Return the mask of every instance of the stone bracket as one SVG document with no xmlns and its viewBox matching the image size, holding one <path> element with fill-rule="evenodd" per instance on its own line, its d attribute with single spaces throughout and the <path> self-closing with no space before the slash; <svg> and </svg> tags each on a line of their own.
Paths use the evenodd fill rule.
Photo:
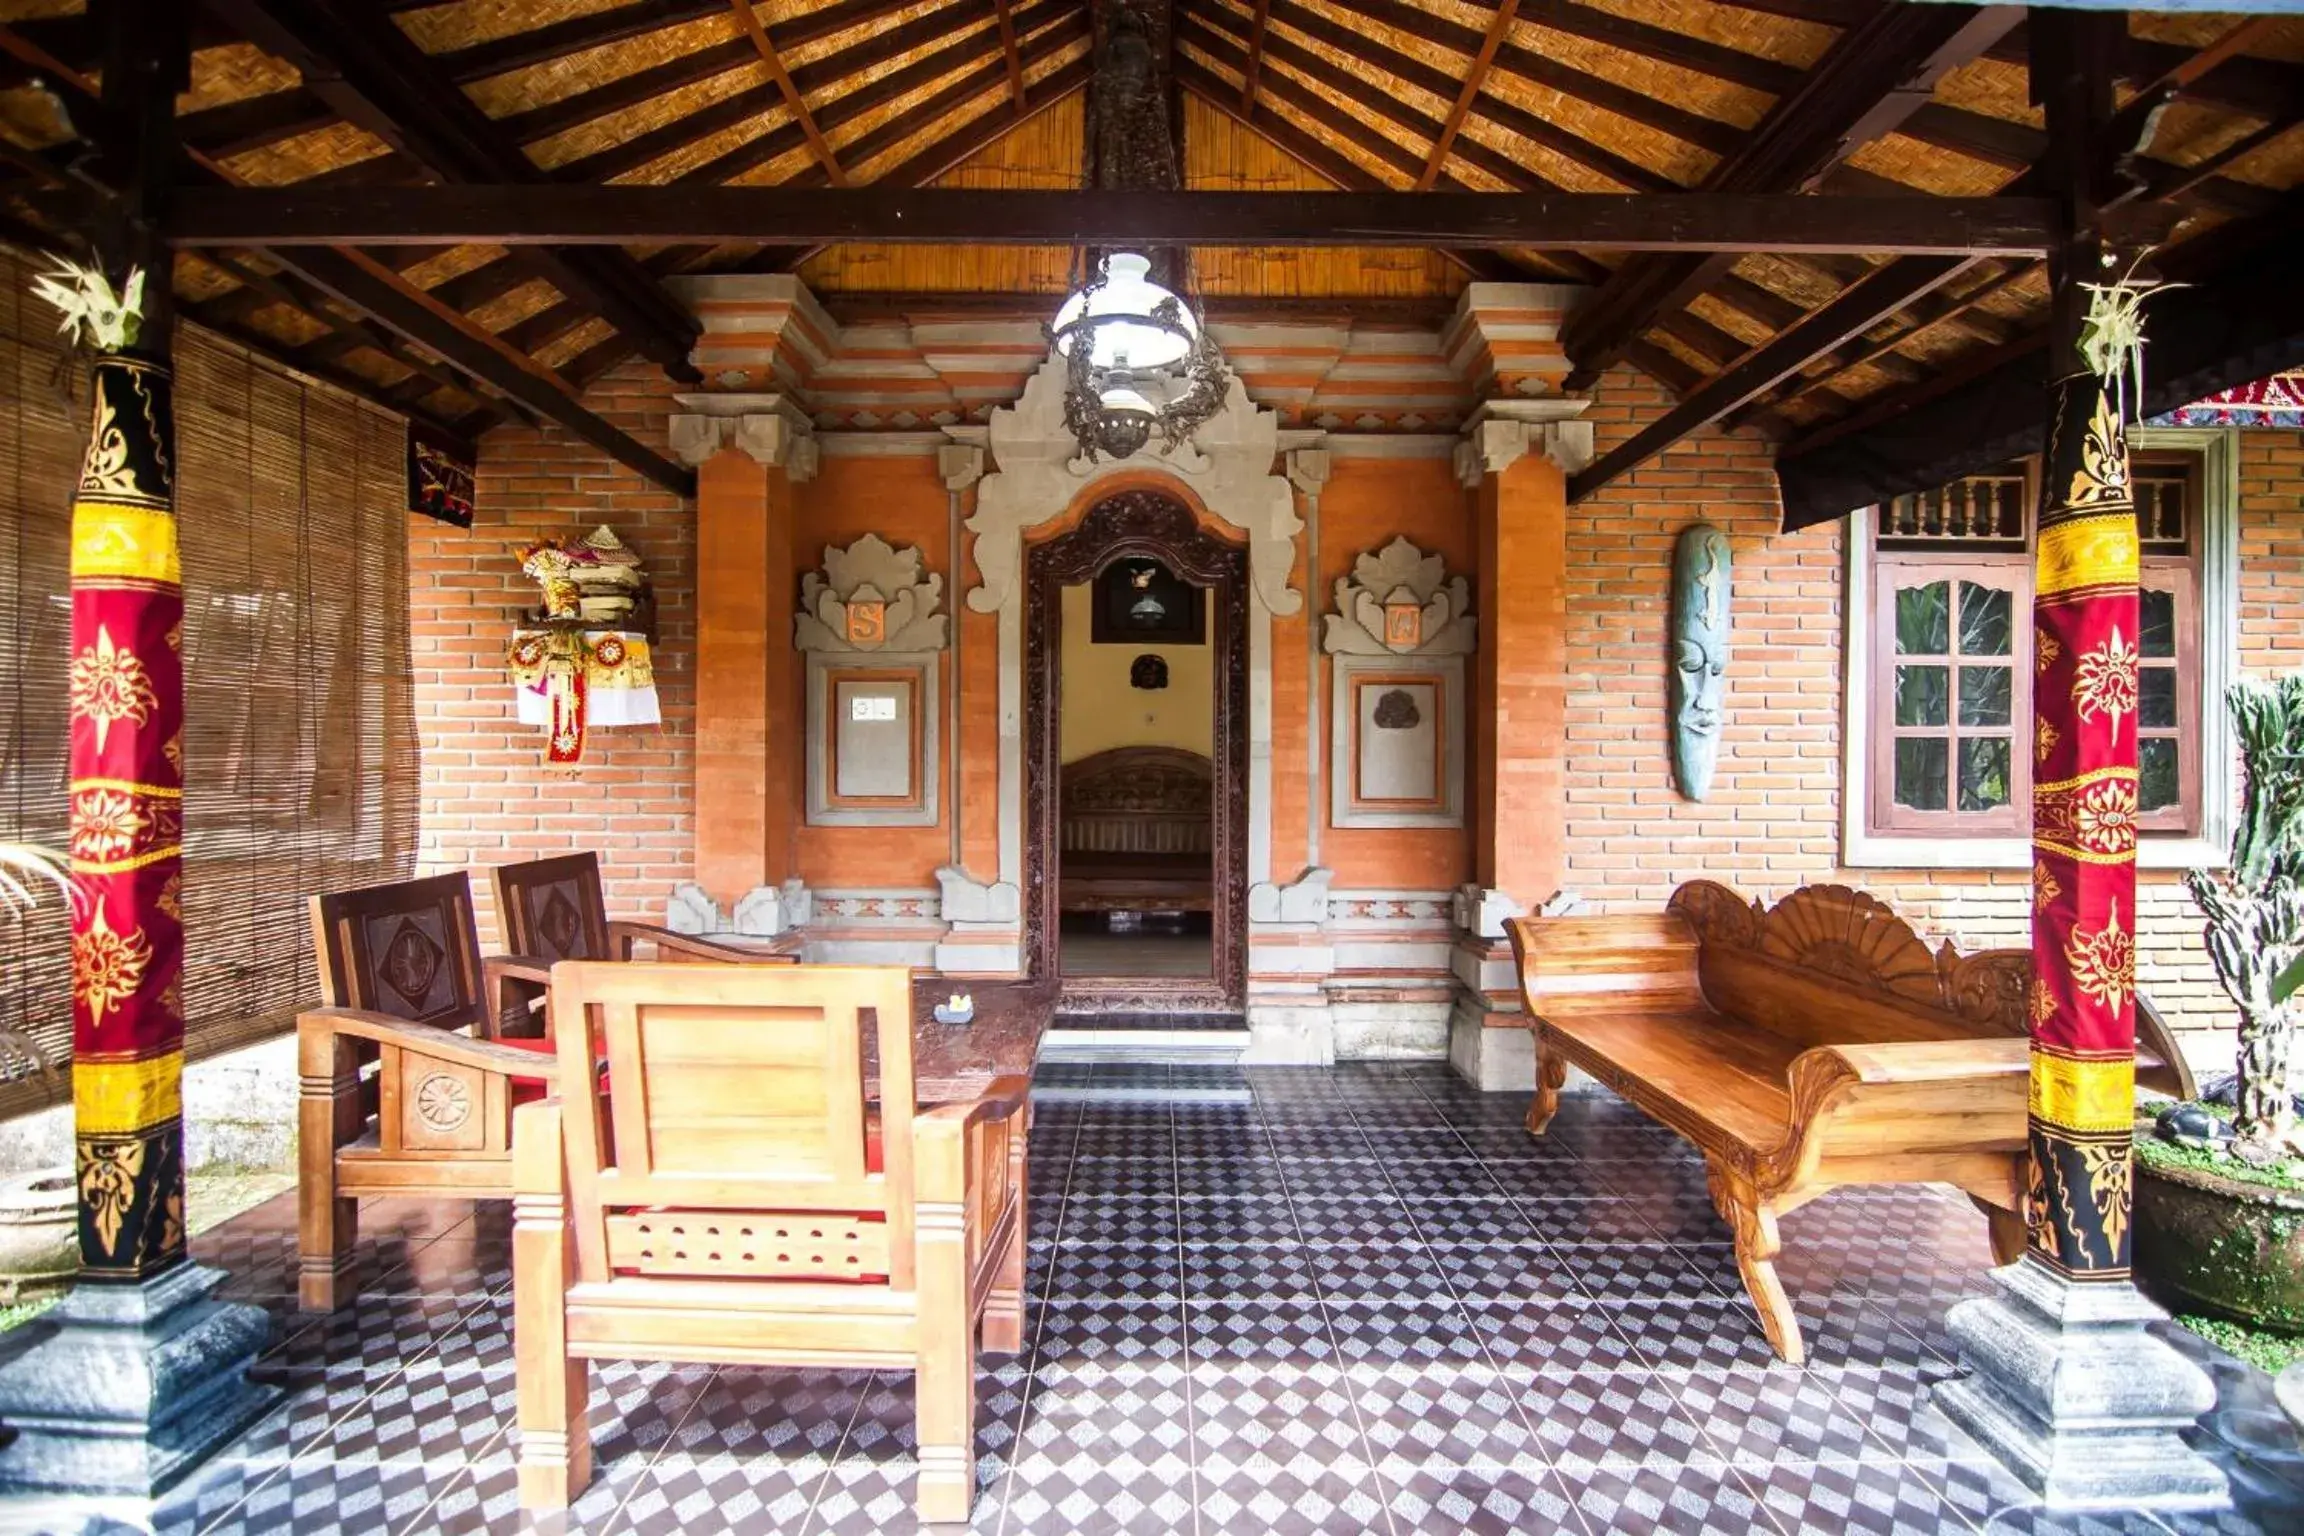
<svg viewBox="0 0 2304 1536">
<path fill-rule="evenodd" d="M 1526 915 L 1526 909 L 1507 893 L 1473 884 L 1457 887 L 1452 896 L 1452 921 L 1457 929 L 1475 937 L 1485 939 L 1501 939 L 1506 936 L 1505 923 L 1510 919 Z"/>
<path fill-rule="evenodd" d="M 695 468 L 727 448 L 742 452 L 764 467 L 782 467 L 795 484 L 814 478 L 821 460 L 812 422 L 789 398 L 776 394 L 717 394 L 676 394 L 673 400 L 682 408 L 668 419 L 667 442 L 674 455 L 684 464 Z"/>
<path fill-rule="evenodd" d="M 1454 465 L 1460 483 L 1467 488 L 1476 488 L 1485 475 L 1502 473 L 1529 453 L 1540 453 L 1569 475 L 1588 467 L 1595 455 L 1592 423 L 1578 419 L 1591 402 L 1577 399 L 1494 400 L 1483 404 L 1475 412 L 1455 452 Z"/>
<path fill-rule="evenodd" d="M 1248 894 L 1248 915 L 1251 923 L 1321 924 L 1326 920 L 1333 871 L 1322 866 L 1305 869 L 1295 881 L 1285 884 L 1266 882 L 1252 885 Z"/>
<path fill-rule="evenodd" d="M 797 876 L 778 886 L 758 886 L 738 899 L 732 911 L 724 910 L 696 881 L 679 882 L 673 888 L 667 902 L 667 926 L 677 933 L 700 935 L 733 934 L 750 937 L 775 937 L 806 926 L 811 914 L 812 894 Z"/>
</svg>

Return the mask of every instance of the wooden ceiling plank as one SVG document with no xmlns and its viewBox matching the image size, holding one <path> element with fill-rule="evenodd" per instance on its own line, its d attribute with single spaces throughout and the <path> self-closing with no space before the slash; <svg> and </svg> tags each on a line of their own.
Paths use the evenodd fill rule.
<svg viewBox="0 0 2304 1536">
<path fill-rule="evenodd" d="M 797 122 L 811 151 L 834 186 L 847 186 L 848 179 L 803 96 L 787 70 L 779 52 L 753 8 L 752 0 L 727 0 L 730 7 L 758 53 L 761 62 L 793 119 Z M 1006 10 L 1003 0 L 1001 14 L 1005 34 Z"/>
<path fill-rule="evenodd" d="M 1693 389 L 1676 406 L 1569 480 L 1570 502 L 1582 502 L 1692 432 L 1700 430 L 1807 364 L 1808 360 L 1853 338 L 1975 265 L 1974 256 L 1931 256 L 1901 261 L 1882 268 Z"/>
<path fill-rule="evenodd" d="M 1772 95 L 1781 95 L 1797 87 L 1803 75 L 1797 67 L 1664 27 L 1653 25 L 1572 0 L 1522 0 L 1518 7 L 1520 20 L 1597 42 L 1649 61 L 1674 65 Z M 1471 0 L 1484 8 L 1501 8 L 1503 0 Z"/>
<path fill-rule="evenodd" d="M 1179 85 L 1215 110 L 1241 124 L 1345 191 L 1374 191 L 1386 188 L 1381 179 L 1274 111 L 1268 101 L 1260 100 L 1254 108 L 1244 111 L 1238 106 L 1238 93 L 1219 77 L 1191 59 L 1179 57 L 1174 66 Z M 1475 280 L 1525 281 L 1529 273 L 1499 253 L 1465 249 L 1440 250 L 1440 254 Z"/>
<path fill-rule="evenodd" d="M 1890 6 L 1847 30 L 1796 89 L 1781 99 L 1742 148 L 1716 166 L 1703 184 L 1707 190 L 1800 192 L 1812 189 L 1823 175 L 1865 143 L 1893 130 L 1925 104 L 1937 81 L 1981 52 L 2022 18 L 2022 9 L 2006 5 L 1974 11 L 1919 6 Z M 1574 364 L 1567 386 L 1588 388 L 1631 340 L 1667 312 L 1683 307 L 1725 273 L 1728 264 L 1717 256 L 1628 260 L 1563 327 L 1562 340 Z"/>
<path fill-rule="evenodd" d="M 1322 55 L 1280 36 L 1267 36 L 1266 57 L 1430 142 L 1436 138 L 1440 124 L 1373 83 L 1388 75 L 1445 100 L 1455 96 L 1460 83 L 1422 61 L 1398 52 L 1373 39 L 1334 24 L 1289 0 L 1271 0 L 1273 19 L 1351 56 L 1367 68 L 1366 76 L 1343 70 Z M 1633 190 L 1677 190 L 1674 182 L 1643 165 L 1493 96 L 1480 96 L 1471 108 L 1477 115 Z M 1209 28 L 1238 29 L 1242 19 L 1206 0 L 1186 0 L 1181 14 Z M 1412 178 L 1421 173 L 1423 161 L 1387 139 L 1385 151 L 1371 148 Z M 1294 101 L 1284 76 L 1268 89 Z"/>
<path fill-rule="evenodd" d="M 544 175 L 457 86 L 443 79 L 436 64 L 390 19 L 347 0 L 207 0 L 258 46 L 298 66 L 315 92 L 346 116 L 453 182 L 542 182 Z M 699 379 L 687 356 L 700 328 L 629 256 L 620 250 L 539 254 L 548 276 L 562 291 L 591 304 L 610 323 L 633 334 L 643 350 L 678 380 Z"/>
<path fill-rule="evenodd" d="M 1478 52 L 1474 57 L 1416 184 L 1417 190 L 1429 190 L 1436 181 L 1460 130 L 1492 67 L 1497 49 L 1504 40 L 1518 12 L 1520 0 L 1501 0 Z M 1258 0 L 1260 18 L 1268 0 Z"/>
<path fill-rule="evenodd" d="M 1506 40 L 1496 48 L 1496 68 L 1720 155 L 1732 152 L 1747 136 L 1741 129 L 1557 61 Z M 1483 32 L 1457 24 L 1401 0 L 1329 0 L 1337 9 L 1469 57 L 1476 55 L 1483 43 Z M 1300 5 L 1272 0 L 1274 17 L 1296 29 L 1360 57 L 1374 57 L 1376 50 L 1391 58 L 1406 57 L 1375 38 L 1340 27 Z M 1435 93 L 1447 100 L 1452 90 L 1444 89 Z"/>
<path fill-rule="evenodd" d="M 312 283 L 414 342 L 428 348 L 541 415 L 551 419 L 661 487 L 683 496 L 694 495 L 694 474 L 660 455 L 583 406 L 567 381 L 493 338 L 483 346 L 418 294 L 410 294 L 346 254 L 317 248 L 281 253 L 281 258 Z"/>
<path fill-rule="evenodd" d="M 167 233 L 180 246 L 488 243 L 582 245 L 693 241 L 802 245 L 831 241 L 1016 244 L 1473 245 L 1557 249 L 2035 255 L 2054 244 L 2057 219 L 2046 198 L 1834 198 L 1715 192 L 1660 194 L 1401 192 L 1359 194 L 854 187 L 445 185 L 312 192 L 295 186 L 219 190 L 174 210 Z"/>
</svg>

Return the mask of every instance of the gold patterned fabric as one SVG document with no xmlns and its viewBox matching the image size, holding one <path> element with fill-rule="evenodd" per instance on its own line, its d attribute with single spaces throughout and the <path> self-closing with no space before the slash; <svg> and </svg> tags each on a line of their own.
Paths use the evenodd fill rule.
<svg viewBox="0 0 2304 1536">
<path fill-rule="evenodd" d="M 516 631 L 506 659 L 516 688 L 517 711 L 522 724 L 541 725 L 547 732 L 545 760 L 552 765 L 572 766 L 581 762 L 591 728 L 659 723 L 660 712 L 648 639 L 640 632 L 554 628 Z"/>
<path fill-rule="evenodd" d="M 181 1079 L 183 1057 L 181 884 L 183 679 L 181 655 L 183 608 L 174 495 L 172 380 L 166 367 L 145 358 L 113 354 L 99 359 L 93 372 L 90 441 L 74 503 L 71 540 L 72 644 L 70 663 L 70 861 L 80 889 L 72 940 L 75 1111 L 83 1279 L 138 1282 L 184 1258 Z"/>
<path fill-rule="evenodd" d="M 2035 561 L 2036 684 L 2030 1110 L 2031 1185 L 2028 1216 L 2032 1249 L 2039 1258 L 2074 1278 L 2124 1278 L 2128 1271 L 2136 972 L 2137 722 L 2139 679 L 2138 546 L 2123 431 L 2097 379 L 2083 371 L 2059 384 L 2051 427 Z"/>
</svg>

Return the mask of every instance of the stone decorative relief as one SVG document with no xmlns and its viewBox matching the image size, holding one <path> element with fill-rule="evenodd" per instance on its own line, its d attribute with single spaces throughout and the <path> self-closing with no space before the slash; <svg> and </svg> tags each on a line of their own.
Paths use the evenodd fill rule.
<svg viewBox="0 0 2304 1536">
<path fill-rule="evenodd" d="M 948 645 L 949 616 L 940 612 L 943 577 L 925 570 L 924 558 L 916 547 L 894 548 L 875 534 L 866 534 L 844 549 L 826 547 L 821 571 L 808 573 L 802 580 L 800 613 L 795 616 L 795 646 L 803 652 L 937 652 Z"/>
<path fill-rule="evenodd" d="M 1496 400 L 1482 404 L 1455 450 L 1454 465 L 1461 484 L 1468 488 L 1477 487 L 1484 476 L 1502 473 L 1531 452 L 1549 459 L 1564 473 L 1572 475 L 1587 467 L 1594 456 L 1593 424 L 1576 419 L 1590 404 L 1585 400 L 1548 398 L 1535 400 Z"/>
<path fill-rule="evenodd" d="M 1172 450 L 1151 444 L 1125 460 L 1085 459 L 1064 423 L 1064 361 L 1052 356 L 1031 377 L 1016 405 L 993 411 L 987 440 L 998 469 L 980 481 L 976 513 L 968 520 L 983 581 L 967 597 L 977 612 L 997 613 L 1021 579 L 1023 532 L 1066 511 L 1087 487 L 1114 474 L 1154 470 L 1173 474 L 1211 513 L 1249 535 L 1251 584 L 1271 615 L 1285 616 L 1299 611 L 1303 596 L 1288 585 L 1300 528 L 1289 479 L 1272 471 L 1279 452 L 1277 415 L 1253 405 L 1237 377 L 1232 379 L 1224 408 Z"/>
<path fill-rule="evenodd" d="M 1379 551 L 1359 556 L 1350 575 L 1336 582 L 1334 611 L 1324 617 L 1323 649 L 1330 654 L 1381 656 L 1433 656 L 1470 654 L 1476 648 L 1476 625 L 1469 613 L 1469 585 L 1465 577 L 1448 578 L 1441 556 L 1427 555 L 1401 536 Z"/>
</svg>

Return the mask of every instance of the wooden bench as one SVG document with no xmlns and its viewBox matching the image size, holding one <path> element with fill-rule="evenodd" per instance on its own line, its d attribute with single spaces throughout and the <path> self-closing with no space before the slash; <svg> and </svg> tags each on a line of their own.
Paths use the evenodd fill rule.
<svg viewBox="0 0 2304 1536">
<path fill-rule="evenodd" d="M 2030 952 L 1931 950 L 1890 908 L 1863 892 L 1832 884 L 1802 888 L 1768 910 L 1720 884 L 1700 880 L 1681 885 L 1664 914 L 1518 919 L 1509 926 L 1535 1043 L 1538 1082 L 1526 1126 L 1540 1136 L 1557 1111 L 1566 1068 L 1572 1062 L 1705 1153 L 1711 1198 L 1733 1232 L 1739 1269 L 1768 1339 L 1781 1357 L 1797 1365 L 1805 1355 L 1793 1308 L 1775 1271 L 1779 1217 L 1838 1185 L 1935 1180 L 1960 1187 L 1987 1217 L 1995 1257 L 2012 1262 L 2024 1248 Z M 2154 1015 L 2139 1014 L 2148 1049 L 2140 1055 L 2139 1080 L 2175 1090 L 2179 1061 Z"/>
<path fill-rule="evenodd" d="M 1163 747 L 1126 747 L 1096 753 L 1062 766 L 1060 792 L 1060 906 L 1065 912 L 1204 912 L 1212 910 L 1213 774 L 1209 758 L 1187 750 Z"/>
</svg>

